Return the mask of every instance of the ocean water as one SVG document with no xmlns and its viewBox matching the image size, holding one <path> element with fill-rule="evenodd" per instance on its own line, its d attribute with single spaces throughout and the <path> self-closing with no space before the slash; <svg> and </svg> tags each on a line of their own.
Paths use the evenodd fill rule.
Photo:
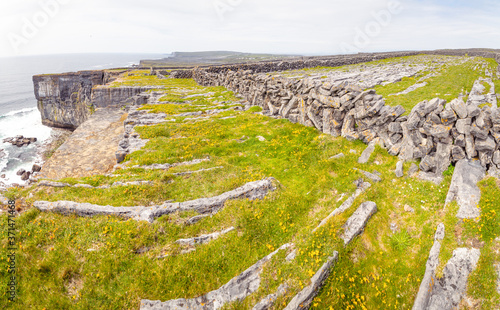
<svg viewBox="0 0 500 310">
<path fill-rule="evenodd" d="M 51 136 L 52 129 L 42 125 L 33 88 L 32 76 L 38 74 L 72 72 L 82 70 L 92 70 L 121 67 L 126 67 L 138 64 L 141 59 L 148 59 L 161 58 L 166 55 L 154 54 L 69 54 L 65 55 L 28 56 L 8 58 L 0 58 L 0 190 L 14 183 L 22 184 L 20 177 L 15 174 L 20 169 L 30 170 L 34 163 L 41 163 L 40 148 Z M 22 135 L 26 137 L 36 137 L 38 141 L 33 144 L 19 148 L 8 143 L 3 143 L 4 138 L 17 136 Z"/>
</svg>

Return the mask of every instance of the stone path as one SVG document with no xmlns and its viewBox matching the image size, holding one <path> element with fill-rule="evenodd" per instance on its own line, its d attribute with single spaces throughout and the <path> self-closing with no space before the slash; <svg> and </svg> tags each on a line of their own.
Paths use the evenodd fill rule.
<svg viewBox="0 0 500 310">
<path fill-rule="evenodd" d="M 90 118 L 77 128 L 63 145 L 61 145 L 43 166 L 43 168 L 37 178 L 59 179 L 71 177 L 76 178 L 85 177 L 98 174 L 104 174 L 110 172 L 116 163 L 115 154 L 118 147 L 118 143 L 124 131 L 123 124 L 126 114 L 122 111 L 118 109 L 98 109 Z"/>
</svg>

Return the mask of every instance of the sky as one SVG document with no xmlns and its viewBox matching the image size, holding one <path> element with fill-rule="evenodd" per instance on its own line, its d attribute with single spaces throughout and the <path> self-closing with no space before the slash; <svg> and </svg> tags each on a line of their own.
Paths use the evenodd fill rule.
<svg viewBox="0 0 500 310">
<path fill-rule="evenodd" d="M 494 0 L 463 1 L 459 0 L 355 0 L 347 1 L 327 0 L 141 0 L 0 0 L 0 57 L 47 54 L 76 53 L 168 53 L 176 51 L 197 51 L 224 50 L 245 52 L 310 55 L 328 55 L 349 53 L 454 48 L 500 48 L 500 1 Z"/>
</svg>

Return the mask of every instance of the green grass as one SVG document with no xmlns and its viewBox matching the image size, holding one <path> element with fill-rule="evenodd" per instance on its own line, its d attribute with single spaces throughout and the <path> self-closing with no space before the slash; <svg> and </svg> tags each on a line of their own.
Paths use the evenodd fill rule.
<svg viewBox="0 0 500 310">
<path fill-rule="evenodd" d="M 475 81 L 484 75 L 479 72 L 471 69 L 479 62 L 483 62 L 483 59 L 471 59 L 463 64 L 452 64 L 444 67 L 440 70 L 438 75 L 427 79 L 427 86 L 415 90 L 405 95 L 389 96 L 391 94 L 399 92 L 416 83 L 414 79 L 410 78 L 397 83 L 380 86 L 375 87 L 377 93 L 384 96 L 387 104 L 392 106 L 401 105 L 406 109 L 407 115 L 416 104 L 424 100 L 429 100 L 438 97 L 444 99 L 448 102 L 458 97 L 461 92 L 464 96 L 466 91 L 470 91 Z"/>
<path fill-rule="evenodd" d="M 247 111 L 225 111 L 199 123 L 179 116 L 174 122 L 135 128 L 142 138 L 151 139 L 143 149 L 128 155 L 126 161 L 131 165 L 147 165 L 155 163 L 173 163 L 208 157 L 210 161 L 192 166 L 181 166 L 165 171 L 155 171 L 133 168 L 117 170 L 114 176 L 95 176 L 60 180 L 71 184 L 84 183 L 97 186 L 120 181 L 149 180 L 155 183 L 151 186 L 133 186 L 102 189 L 35 187 L 11 190 L 6 194 L 28 209 L 16 218 L 18 243 L 17 262 L 19 281 L 18 301 L 8 304 L 5 293 L 0 294 L 0 308 L 16 309 L 138 309 L 140 299 L 163 300 L 195 297 L 216 289 L 283 244 L 293 243 L 298 255 L 290 264 L 283 259 L 290 251 L 281 251 L 264 267 L 259 290 L 242 301 L 226 305 L 224 309 L 249 309 L 285 281 L 289 286 L 288 294 L 279 298 L 274 309 L 282 309 L 298 291 L 309 284 L 309 279 L 335 250 L 339 252 L 339 259 L 325 285 L 312 305 L 312 309 L 410 309 L 423 276 L 428 255 L 438 223 L 445 223 L 446 233 L 440 258 L 443 266 L 458 243 L 458 232 L 463 231 L 462 240 L 479 238 L 484 244 L 479 267 L 471 276 L 469 294 L 491 309 L 498 307 L 498 296 L 494 293 L 492 265 L 500 259 L 494 251 L 499 247 L 494 240 L 499 234 L 500 190 L 492 178 L 482 182 L 481 220 L 461 222 L 456 218 L 456 204 L 443 208 L 453 171 L 452 165 L 444 175 L 441 186 L 409 177 L 395 178 L 394 170 L 398 159 L 377 146 L 368 163 L 358 164 L 357 159 L 366 146 L 361 142 L 327 136 L 313 129 L 281 119 L 273 119 L 260 115 L 261 108 L 253 107 Z M 69 200 L 116 206 L 150 205 L 170 200 L 180 201 L 213 196 L 265 177 L 275 177 L 277 188 L 262 200 L 249 201 L 245 199 L 229 201 L 220 212 L 188 227 L 185 222 L 195 212 L 170 214 L 157 219 L 153 224 L 104 216 L 89 218 L 41 212 L 28 206 L 36 200 Z M 130 85 L 155 85 L 166 91 L 165 104 L 144 106 L 147 110 L 170 114 L 228 108 L 238 99 L 221 87 L 200 87 L 191 80 L 159 79 L 135 72 L 118 82 Z M 345 248 L 340 237 L 345 222 L 363 201 L 374 201 L 378 208 L 362 234 Z M 352 168 L 381 172 L 381 180 L 356 199 L 352 207 L 334 218 L 313 234 L 312 229 L 357 189 L 353 182 L 364 175 Z M 220 231 L 231 226 L 237 228 L 217 240 L 196 247 L 196 251 L 181 256 L 182 248 L 174 240 Z M 0 216 L 0 263 L 6 265 L 7 216 Z M 217 166 L 224 168 L 183 176 L 173 173 Z M 3 267 L 0 271 L 2 293 L 7 291 L 8 273 Z M 213 93 L 210 97 L 183 98 L 188 95 Z M 328 158 L 341 152 L 347 156 L 334 160 Z M 404 212 L 404 205 L 410 205 L 416 212 Z M 398 226 L 399 232 L 390 231 L 391 222 Z M 404 170 L 408 171 L 411 163 L 405 163 Z M 170 255 L 162 259 L 156 259 L 161 255 Z"/>
</svg>

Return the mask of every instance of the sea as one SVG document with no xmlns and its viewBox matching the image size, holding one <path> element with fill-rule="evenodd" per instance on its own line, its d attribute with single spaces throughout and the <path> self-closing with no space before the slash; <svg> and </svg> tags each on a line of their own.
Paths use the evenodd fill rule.
<svg viewBox="0 0 500 310">
<path fill-rule="evenodd" d="M 43 146 L 47 144 L 53 135 L 53 129 L 42 124 L 35 97 L 32 79 L 33 75 L 40 74 L 73 72 L 83 70 L 92 70 L 138 66 L 141 59 L 156 59 L 168 56 L 161 54 L 63 54 L 57 55 L 25 56 L 0 58 L 0 191 L 14 184 L 25 184 L 17 174 L 20 169 L 31 170 L 33 164 L 43 164 L 41 155 Z M 36 142 L 28 146 L 19 147 L 3 142 L 4 138 L 19 136 L 38 138 Z"/>
</svg>

